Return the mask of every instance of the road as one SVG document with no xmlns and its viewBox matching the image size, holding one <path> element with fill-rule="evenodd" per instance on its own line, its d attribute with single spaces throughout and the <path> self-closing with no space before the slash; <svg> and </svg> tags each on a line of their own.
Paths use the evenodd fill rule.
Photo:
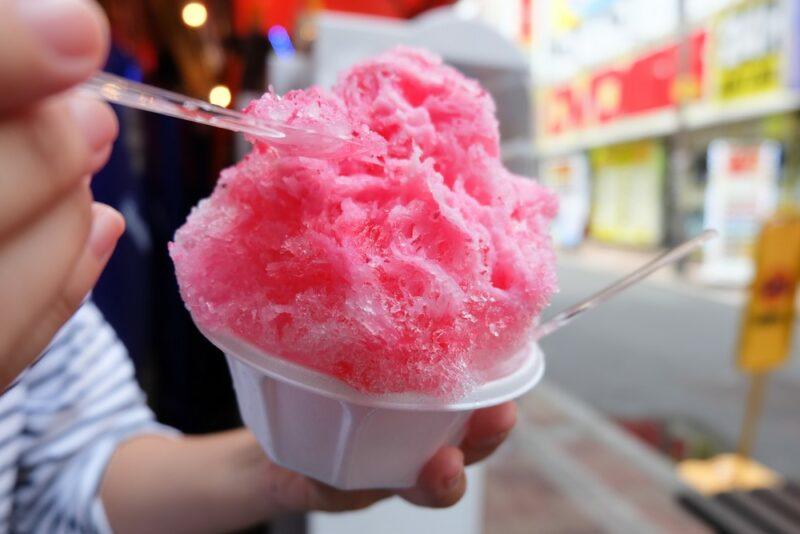
<svg viewBox="0 0 800 534">
<path fill-rule="evenodd" d="M 645 283 L 582 317 L 542 342 L 548 361 L 547 378 L 606 414 L 625 417 L 673 417 L 688 418 L 718 433 L 730 447 L 736 443 L 747 385 L 746 380 L 732 364 L 740 311 L 735 303 L 711 297 L 687 284 L 658 280 Z M 798 340 L 791 363 L 771 377 L 755 455 L 758 460 L 786 475 L 800 476 L 800 353 Z M 559 268 L 561 289 L 549 310 L 556 311 L 611 282 L 619 273 L 584 267 L 574 262 L 562 262 Z"/>
</svg>

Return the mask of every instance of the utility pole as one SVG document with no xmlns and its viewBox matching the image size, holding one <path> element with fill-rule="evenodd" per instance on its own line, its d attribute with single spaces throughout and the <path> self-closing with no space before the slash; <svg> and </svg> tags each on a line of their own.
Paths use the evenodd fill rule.
<svg viewBox="0 0 800 534">
<path fill-rule="evenodd" d="M 676 33 L 678 57 L 674 91 L 675 101 L 676 130 L 673 137 L 669 171 L 667 178 L 667 236 L 668 246 L 685 240 L 684 217 L 684 203 L 681 197 L 682 188 L 689 182 L 691 173 L 691 164 L 690 141 L 685 116 L 686 112 L 685 107 L 696 81 L 692 79 L 691 64 L 691 45 L 688 16 L 686 10 L 686 0 L 676 0 L 678 15 Z M 680 270 L 684 264 L 685 259 L 677 265 Z"/>
</svg>

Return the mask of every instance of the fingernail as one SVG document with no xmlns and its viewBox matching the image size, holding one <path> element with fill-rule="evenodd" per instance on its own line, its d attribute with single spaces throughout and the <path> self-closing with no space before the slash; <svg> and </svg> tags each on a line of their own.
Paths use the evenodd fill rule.
<svg viewBox="0 0 800 534">
<path fill-rule="evenodd" d="M 70 107 L 77 126 L 93 152 L 104 152 L 117 135 L 118 131 L 118 123 L 115 114 L 108 105 L 93 99 L 76 95 L 70 99 Z"/>
<path fill-rule="evenodd" d="M 115 210 L 107 206 L 101 205 L 95 205 L 93 208 L 93 216 L 92 225 L 88 240 L 88 246 L 97 259 L 104 262 L 112 253 L 120 236 L 124 230 L 124 221 L 119 213 Z"/>
<path fill-rule="evenodd" d="M 17 0 L 18 12 L 21 20 L 49 50 L 61 59 L 97 60 L 102 49 L 103 28 L 89 3 L 84 0 Z"/>
</svg>

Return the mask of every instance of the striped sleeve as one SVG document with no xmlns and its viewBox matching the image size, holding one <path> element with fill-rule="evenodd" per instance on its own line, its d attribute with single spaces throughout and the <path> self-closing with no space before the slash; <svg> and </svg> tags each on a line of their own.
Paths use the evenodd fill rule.
<svg viewBox="0 0 800 534">
<path fill-rule="evenodd" d="M 175 432 L 156 423 L 135 380 L 133 369 L 124 346 L 93 304 L 87 302 L 61 331 L 37 364 L 24 375 L 23 382 L 28 391 L 23 408 L 25 420 L 19 470 L 14 496 L 13 532 L 105 532 L 110 531 L 98 493 L 105 467 L 114 451 L 121 442 L 137 435 Z"/>
</svg>

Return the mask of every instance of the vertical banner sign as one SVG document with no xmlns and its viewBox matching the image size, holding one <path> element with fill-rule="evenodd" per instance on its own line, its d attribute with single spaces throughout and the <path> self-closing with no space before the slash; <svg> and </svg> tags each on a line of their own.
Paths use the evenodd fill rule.
<svg viewBox="0 0 800 534">
<path fill-rule="evenodd" d="M 753 273 L 752 251 L 761 223 L 771 215 L 777 206 L 781 148 L 776 141 L 749 141 L 715 140 L 708 147 L 708 182 L 705 201 L 704 227 L 716 229 L 720 234 L 719 239 L 710 241 L 705 247 L 700 275 L 708 283 L 723 285 L 743 286 L 751 280 Z"/>
<path fill-rule="evenodd" d="M 740 332 L 738 359 L 738 366 L 750 376 L 750 386 L 745 408 L 738 448 L 739 457 L 750 458 L 756 441 L 757 428 L 766 387 L 767 375 L 785 362 L 789 356 L 794 319 L 797 283 L 800 276 L 800 217 L 796 214 L 775 217 L 765 224 L 760 234 L 755 251 L 756 273 L 751 289 Z"/>
<path fill-rule="evenodd" d="M 717 99 L 725 101 L 749 97 L 781 89 L 783 83 L 783 62 L 786 50 L 787 26 L 784 12 L 785 4 L 790 3 L 777 0 L 747 0 L 721 12 L 716 18 L 713 25 L 712 61 L 714 94 Z"/>
<path fill-rule="evenodd" d="M 746 308 L 740 333 L 738 363 L 741 369 L 750 373 L 762 373 L 774 370 L 788 358 L 794 321 L 795 298 L 798 279 L 800 275 L 800 217 L 793 215 L 778 218 L 765 224 L 760 235 L 755 251 L 756 274 L 750 289 L 749 300 Z"/>
<path fill-rule="evenodd" d="M 559 212 L 552 226 L 553 239 L 556 244 L 563 247 L 575 247 L 582 242 L 588 222 L 590 203 L 590 195 L 589 172 L 587 158 L 582 152 L 571 156 L 550 159 L 544 162 L 540 169 L 540 177 L 543 184 L 549 187 L 557 194 L 559 201 Z"/>
<path fill-rule="evenodd" d="M 637 142 L 596 149 L 591 152 L 593 176 L 592 211 L 590 221 L 590 234 L 595 239 L 615 244 L 650 247 L 660 244 L 664 234 L 664 190 L 665 156 L 663 144 L 655 140 Z"/>
</svg>

